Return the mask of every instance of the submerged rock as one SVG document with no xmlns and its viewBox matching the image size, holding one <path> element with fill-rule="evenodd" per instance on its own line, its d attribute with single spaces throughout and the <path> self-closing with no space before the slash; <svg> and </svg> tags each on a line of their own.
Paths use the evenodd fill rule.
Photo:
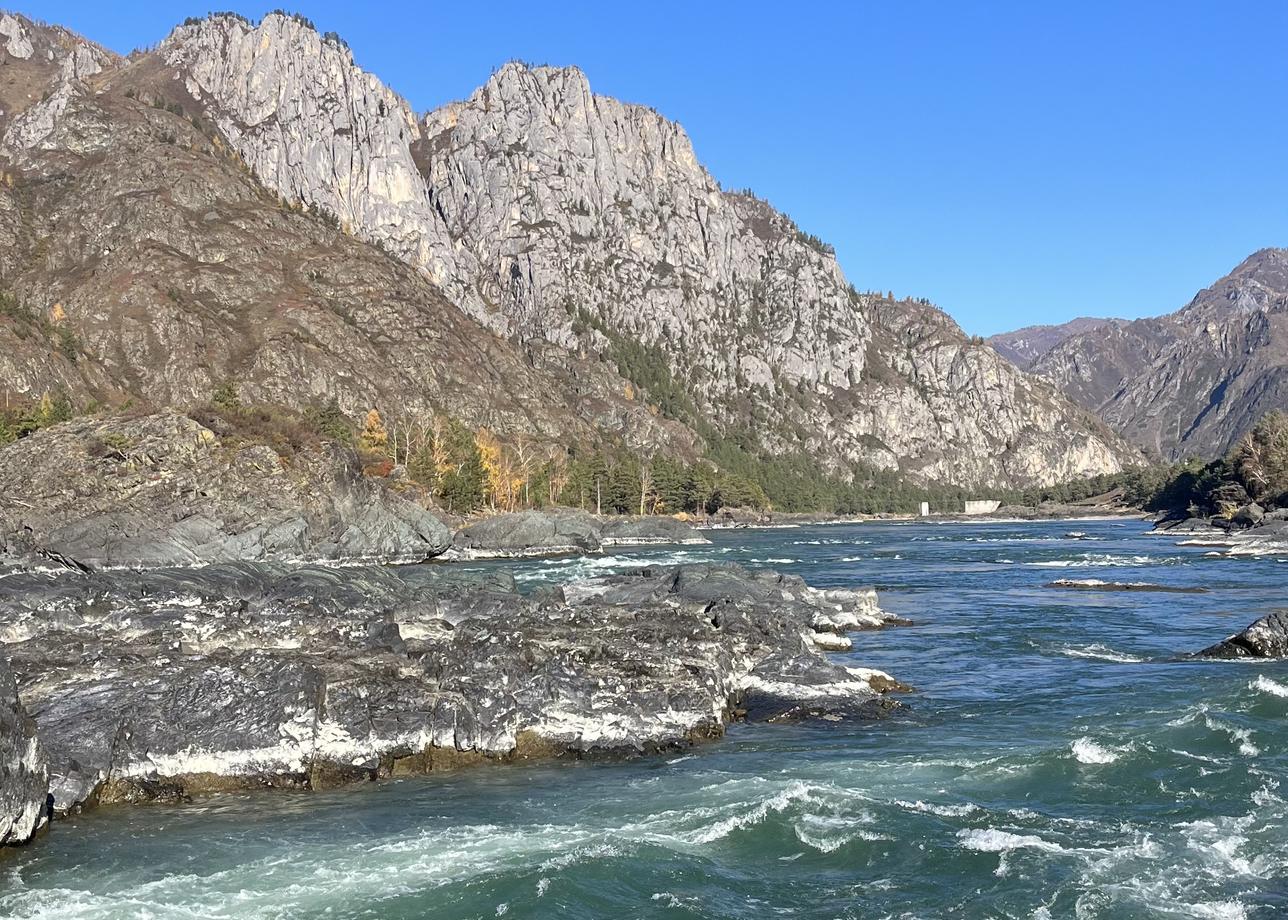
<svg viewBox="0 0 1288 920">
<path fill-rule="evenodd" d="M 833 665 L 821 653 L 836 633 L 889 622 L 871 591 L 814 590 L 798 578 L 717 565 L 658 568 L 523 596 L 506 576 L 465 576 L 440 566 L 322 568 L 247 563 L 144 572 L 19 573 L 0 578 L 0 634 L 49 757 L 57 807 L 65 811 L 86 803 L 180 798 L 205 791 L 267 785 L 319 786 L 486 761 L 561 754 L 628 753 L 681 745 L 720 733 L 747 697 L 759 712 L 787 712 L 799 701 L 849 715 L 877 715 L 882 691 L 896 688 L 889 676 Z"/>
<path fill-rule="evenodd" d="M 35 725 L 19 701 L 14 677 L 7 662 L 0 658 L 0 846 L 26 843 L 47 820 L 48 774 L 43 751 L 37 738 Z"/>
<path fill-rule="evenodd" d="M 169 410 L 138 417 L 80 418 L 31 435 L 0 450 L 0 557 L 52 561 L 76 568 L 183 565 L 242 560 L 323 560 L 420 561 L 444 551 L 451 534 L 431 513 L 363 474 L 353 451 L 327 440 L 303 447 L 287 461 L 266 445 L 243 443 L 232 435 L 222 437 L 185 415 Z"/>
<path fill-rule="evenodd" d="M 1045 587 L 1055 589 L 1094 591 L 1123 592 L 1200 593 L 1207 593 L 1208 589 L 1201 587 L 1172 586 L 1142 582 L 1114 582 L 1097 579 L 1058 579 L 1049 583 Z"/>
<path fill-rule="evenodd" d="M 1288 610 L 1277 610 L 1257 620 L 1241 632 L 1233 635 L 1219 643 L 1197 653 L 1198 657 L 1231 659 L 1236 658 L 1277 658 L 1288 657 Z"/>
</svg>

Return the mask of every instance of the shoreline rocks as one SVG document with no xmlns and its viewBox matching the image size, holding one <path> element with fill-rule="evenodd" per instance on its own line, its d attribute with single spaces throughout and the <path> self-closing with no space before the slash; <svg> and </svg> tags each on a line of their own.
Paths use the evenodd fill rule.
<svg viewBox="0 0 1288 920">
<path fill-rule="evenodd" d="M 280 786 L 315 788 L 486 762 L 557 756 L 613 756 L 678 747 L 719 735 L 743 711 L 766 717 L 870 718 L 894 708 L 883 692 L 904 688 L 886 674 L 833 664 L 823 655 L 848 631 L 891 623 L 871 591 L 815 590 L 798 578 L 722 564 L 658 568 L 522 595 L 508 576 L 454 572 L 444 566 L 344 567 L 240 563 L 189 569 L 79 573 L 16 573 L 0 578 L 0 658 L 8 660 L 49 762 L 49 787 L 59 814 L 98 803 L 182 800 L 205 792 Z"/>
<path fill-rule="evenodd" d="M 440 554 L 450 543 L 450 533 L 432 513 L 363 474 L 354 451 L 328 440 L 304 446 L 287 461 L 267 445 L 242 443 L 234 436 L 223 436 L 177 411 L 165 410 L 146 416 L 83 417 L 35 433 L 0 450 L 0 556 L 27 565 L 53 564 L 78 569 L 194 565 L 240 560 L 417 562 Z"/>
</svg>

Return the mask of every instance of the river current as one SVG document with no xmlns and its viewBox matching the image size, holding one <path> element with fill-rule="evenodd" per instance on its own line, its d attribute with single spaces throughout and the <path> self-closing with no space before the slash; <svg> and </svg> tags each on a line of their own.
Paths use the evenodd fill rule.
<svg viewBox="0 0 1288 920">
<path fill-rule="evenodd" d="M 177 807 L 104 808 L 58 824 L 33 846 L 0 857 L 0 916 L 20 918 L 773 918 L 1288 918 L 1288 663 L 1175 661 L 1236 631 L 1288 597 L 1288 566 L 1274 559 L 1231 560 L 1147 534 L 1139 521 L 836 525 L 713 532 L 713 545 L 622 550 L 610 556 L 508 563 L 524 584 L 576 579 L 656 561 L 726 560 L 799 574 L 816 586 L 876 585 L 883 605 L 916 625 L 856 634 L 846 663 L 879 668 L 916 687 L 899 715 L 871 724 L 734 725 L 724 739 L 683 752 L 626 761 L 507 766 L 374 784 L 325 794 L 276 792 L 220 796 Z M 1207 593 L 1081 592 L 1045 587 L 1059 577 L 1205 588 Z"/>
</svg>

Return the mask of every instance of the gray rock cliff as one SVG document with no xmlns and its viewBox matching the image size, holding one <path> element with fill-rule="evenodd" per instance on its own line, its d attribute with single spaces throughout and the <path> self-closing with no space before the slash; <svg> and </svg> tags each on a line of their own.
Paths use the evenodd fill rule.
<svg viewBox="0 0 1288 920">
<path fill-rule="evenodd" d="M 45 753 L 38 739 L 35 724 L 19 700 L 14 675 L 7 660 L 0 658 L 0 846 L 24 844 L 46 823 L 49 779 Z"/>
</svg>

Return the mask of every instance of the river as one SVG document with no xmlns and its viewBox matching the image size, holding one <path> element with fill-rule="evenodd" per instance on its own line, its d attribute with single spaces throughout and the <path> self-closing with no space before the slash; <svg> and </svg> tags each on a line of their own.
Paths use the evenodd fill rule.
<svg viewBox="0 0 1288 920">
<path fill-rule="evenodd" d="M 1233 633 L 1288 596 L 1288 567 L 1272 559 L 1224 560 L 1152 535 L 1137 521 L 1034 523 L 878 523 L 714 532 L 712 546 L 650 548 L 587 558 L 509 563 L 524 585 L 579 578 L 655 561 L 725 560 L 800 574 L 815 586 L 876 585 L 883 606 L 915 624 L 856 635 L 846 662 L 881 669 L 916 687 L 901 714 L 873 724 L 734 725 L 724 739 L 685 751 L 627 761 L 505 766 L 375 784 L 324 794 L 277 792 L 220 796 L 177 807 L 104 808 L 58 824 L 35 845 L 0 858 L 0 916 L 20 918 L 863 918 L 1272 918 L 1288 916 L 1288 663 L 1173 661 Z M 1055 578 L 1143 581 L 1207 593 L 1075 592 L 1044 587 Z"/>
</svg>

